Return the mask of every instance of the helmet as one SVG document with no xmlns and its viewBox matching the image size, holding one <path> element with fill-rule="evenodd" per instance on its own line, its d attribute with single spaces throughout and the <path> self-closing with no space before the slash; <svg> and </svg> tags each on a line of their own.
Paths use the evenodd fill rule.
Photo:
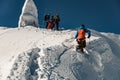
<svg viewBox="0 0 120 80">
<path fill-rule="evenodd" d="M 80 27 L 80 29 L 85 29 L 85 25 L 83 23 Z"/>
</svg>

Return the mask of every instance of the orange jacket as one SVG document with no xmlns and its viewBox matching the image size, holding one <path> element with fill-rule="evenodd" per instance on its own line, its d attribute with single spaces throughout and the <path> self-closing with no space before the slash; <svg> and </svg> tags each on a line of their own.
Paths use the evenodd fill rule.
<svg viewBox="0 0 120 80">
<path fill-rule="evenodd" d="M 84 29 L 82 29 L 78 32 L 78 35 L 77 39 L 85 39 L 85 35 L 86 33 Z"/>
</svg>

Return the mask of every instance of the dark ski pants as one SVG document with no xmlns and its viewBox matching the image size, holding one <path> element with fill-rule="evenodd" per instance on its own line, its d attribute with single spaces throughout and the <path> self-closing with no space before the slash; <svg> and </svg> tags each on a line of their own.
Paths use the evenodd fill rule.
<svg viewBox="0 0 120 80">
<path fill-rule="evenodd" d="M 83 51 L 84 53 L 83 48 L 87 47 L 86 46 L 86 40 L 84 39 L 80 39 L 78 40 L 77 38 L 77 42 L 78 44 L 77 49 L 80 49 L 82 53 Z"/>
</svg>

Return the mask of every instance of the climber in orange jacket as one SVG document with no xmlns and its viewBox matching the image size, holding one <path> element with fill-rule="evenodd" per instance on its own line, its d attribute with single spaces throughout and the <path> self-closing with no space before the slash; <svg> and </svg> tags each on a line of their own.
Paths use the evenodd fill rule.
<svg viewBox="0 0 120 80">
<path fill-rule="evenodd" d="M 87 33 L 88 33 L 88 37 L 87 38 L 90 38 L 91 34 L 90 30 L 86 29 L 84 24 L 83 24 L 80 26 L 80 30 L 78 30 L 75 36 L 76 40 L 78 44 L 78 46 L 76 48 L 77 52 L 79 50 L 84 53 L 83 48 L 87 47 L 86 46 L 86 37 L 85 38 L 86 34 Z"/>
</svg>

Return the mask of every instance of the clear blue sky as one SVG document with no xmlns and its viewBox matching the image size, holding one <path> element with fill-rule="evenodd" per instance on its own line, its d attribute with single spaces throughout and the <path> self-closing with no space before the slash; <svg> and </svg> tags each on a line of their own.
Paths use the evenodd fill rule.
<svg viewBox="0 0 120 80">
<path fill-rule="evenodd" d="M 74 29 L 78 27 L 83 23 L 84 24 L 89 28 L 99 31 L 106 32 L 111 32 L 115 33 L 120 34 L 120 0 L 34 0 L 39 12 L 39 24 L 44 26 L 43 15 L 49 13 L 52 15 L 56 14 L 56 12 L 59 13 L 61 19 L 60 26 L 60 27 L 64 27 L 66 29 Z M 19 17 L 25 0 L 0 0 L 0 26 L 15 27 L 17 26 Z"/>
</svg>

